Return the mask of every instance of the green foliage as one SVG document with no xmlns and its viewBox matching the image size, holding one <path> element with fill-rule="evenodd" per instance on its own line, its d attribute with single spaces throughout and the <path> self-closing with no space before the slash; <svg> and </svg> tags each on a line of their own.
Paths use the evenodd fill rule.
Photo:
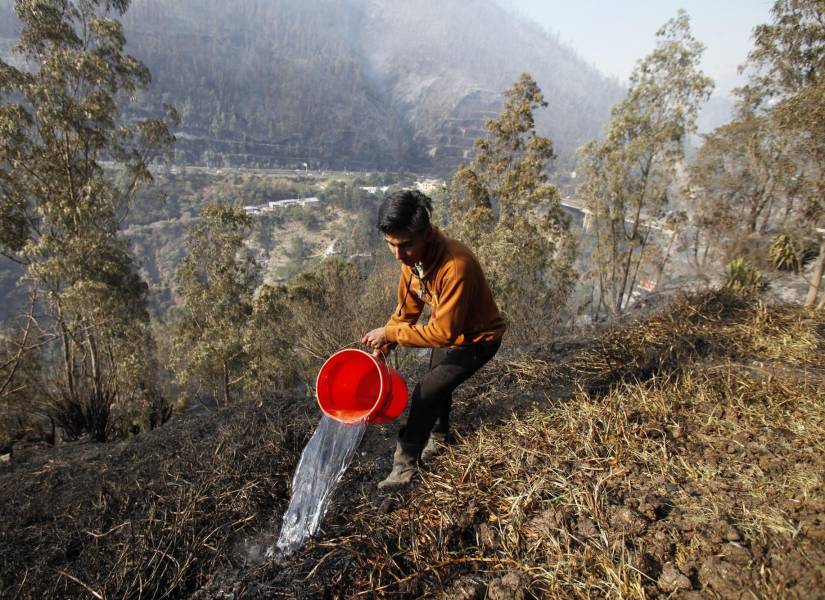
<svg viewBox="0 0 825 600">
<path fill-rule="evenodd" d="M 303 176 L 249 173 L 232 170 L 207 174 L 198 169 L 188 168 L 177 172 L 155 173 L 157 191 L 165 196 L 164 202 L 143 193 L 136 200 L 137 208 L 130 213 L 125 234 L 130 240 L 133 254 L 140 259 L 142 272 L 150 285 L 150 308 L 152 315 L 164 315 L 175 301 L 172 291 L 175 272 L 184 256 L 183 240 L 187 229 L 198 217 L 198 211 L 209 199 L 221 204 L 262 204 L 266 201 L 298 197 L 302 194 L 319 196 L 320 202 L 306 207 L 293 206 L 253 215 L 250 233 L 245 243 L 262 266 L 264 278 L 270 281 L 286 281 L 317 260 L 314 256 L 326 248 L 320 242 L 334 238 L 336 252 L 343 256 L 363 254 L 381 242 L 374 223 L 378 198 L 339 178 L 306 180 Z M 289 245 L 301 242 L 303 247 L 298 253 Z M 303 227 L 316 228 L 304 236 Z"/>
<path fill-rule="evenodd" d="M 752 69 L 750 85 L 755 95 L 764 97 L 770 114 L 781 129 L 794 136 L 799 149 L 794 158 L 794 166 L 798 174 L 796 184 L 790 192 L 799 197 L 801 208 L 796 219 L 786 224 L 802 234 L 812 234 L 816 228 L 825 226 L 825 146 L 822 142 L 825 137 L 825 4 L 820 0 L 776 0 L 771 11 L 772 22 L 758 26 L 754 32 L 755 45 L 748 57 L 748 66 Z M 810 282 L 805 306 L 814 306 L 822 282 L 825 247 L 825 241 L 820 247 L 819 263 Z"/>
<path fill-rule="evenodd" d="M 375 215 L 382 196 L 380 191 L 376 194 L 372 194 L 361 188 L 357 181 L 347 182 L 339 180 L 331 181 L 319 195 L 319 199 L 325 205 L 354 214 L 351 226 L 344 236 L 339 239 L 335 248 L 344 255 L 350 255 L 359 253 L 382 244 L 382 240 L 375 226 Z M 399 185 L 399 180 L 409 182 L 410 176 L 404 173 L 389 173 L 379 174 L 375 173 L 369 176 L 363 184 L 376 186 L 385 185 Z"/>
<path fill-rule="evenodd" d="M 304 272 L 292 280 L 286 288 L 290 315 L 290 325 L 296 360 L 301 367 L 304 381 L 312 381 L 324 360 L 339 350 L 359 341 L 364 333 L 377 325 L 373 320 L 380 314 L 382 321 L 394 305 L 396 274 L 394 265 L 380 264 L 367 275 L 353 264 L 335 258 L 325 260 L 314 269 Z"/>
<path fill-rule="evenodd" d="M 271 201 L 319 195 L 321 188 L 317 181 L 307 182 L 293 176 L 274 176 L 226 171 L 208 173 L 196 168 L 176 167 L 175 172 L 155 173 L 153 189 L 138 191 L 135 203 L 126 220 L 128 226 L 148 225 L 160 221 L 178 219 L 196 215 L 204 203 L 231 204 L 241 199 L 244 205 L 264 205 Z M 282 219 L 282 210 L 268 215 L 271 219 Z M 124 174 L 118 173 L 118 178 L 122 178 Z"/>
<path fill-rule="evenodd" d="M 50 384 L 38 391 L 49 400 L 56 417 L 70 438 L 86 433 L 101 442 L 111 434 L 115 416 L 129 412 L 134 404 L 155 393 L 151 384 L 151 341 L 147 330 L 146 289 L 117 231 L 137 187 L 152 180 L 147 163 L 173 142 L 165 124 L 157 120 L 139 121 L 127 127 L 121 123 L 119 101 L 122 94 L 133 94 L 150 82 L 146 66 L 124 52 L 125 41 L 120 23 L 108 15 L 113 11 L 123 15 L 129 0 L 109 1 L 96 0 L 51 2 L 43 0 L 18 0 L 14 6 L 23 27 L 15 51 L 25 69 L 0 62 L 0 252 L 26 266 L 23 282 L 41 298 L 49 316 L 46 337 L 61 344 Z M 127 175 L 122 186 L 115 185 L 104 173 L 100 162 L 105 159 L 121 163 Z"/>
<path fill-rule="evenodd" d="M 304 375 L 300 361 L 296 359 L 291 308 L 285 286 L 274 287 L 264 284 L 259 290 L 254 300 L 252 313 L 247 321 L 243 334 L 243 348 L 249 359 L 247 366 L 248 374 L 244 388 L 248 398 L 264 398 L 274 390 L 285 389 L 295 385 Z"/>
<path fill-rule="evenodd" d="M 746 262 L 744 258 L 739 257 L 728 263 L 724 287 L 736 291 L 747 292 L 755 292 L 763 289 L 767 286 L 764 278 L 759 271 Z"/>
<path fill-rule="evenodd" d="M 334 180 L 318 194 L 319 199 L 324 203 L 347 210 L 357 210 L 367 204 L 374 204 L 374 196 L 365 190 L 364 190 L 354 181 L 350 182 L 339 180 Z"/>
<path fill-rule="evenodd" d="M 820 0 L 775 0 L 771 10 L 772 22 L 757 26 L 754 31 L 754 48 L 748 55 L 749 64 L 759 70 L 754 82 L 761 85 L 772 95 L 794 94 L 806 87 L 820 82 L 825 74 L 825 18 L 825 7 Z"/>
<path fill-rule="evenodd" d="M 178 311 L 172 353 L 172 366 L 188 397 L 220 397 L 224 403 L 236 399 L 265 399 L 274 391 L 312 382 L 321 364 L 328 356 L 358 340 L 374 323 L 367 321 L 376 314 L 385 314 L 393 305 L 394 291 L 387 282 L 394 280 L 383 268 L 367 277 L 352 264 L 336 258 L 328 259 L 296 276 L 285 286 L 263 285 L 255 292 L 258 265 L 244 252 L 244 235 L 249 226 L 249 217 L 240 209 L 209 205 L 187 239 L 188 254 L 178 271 L 177 279 L 181 305 Z"/>
<path fill-rule="evenodd" d="M 285 286 L 275 287 L 263 284 L 255 297 L 252 314 L 247 320 L 243 338 L 243 349 L 248 358 L 244 392 L 248 398 L 264 399 L 275 390 L 291 388 L 297 384 L 311 385 L 323 362 L 334 353 L 357 342 L 365 331 L 375 326 L 374 315 L 388 313 L 394 301 L 393 279 L 386 264 L 366 275 L 354 265 L 337 258 L 329 258 L 297 276 Z"/>
<path fill-rule="evenodd" d="M 678 163 L 683 159 L 686 136 L 695 131 L 697 114 L 701 104 L 709 95 L 713 84 L 698 68 L 704 47 L 691 35 L 687 13 L 681 11 L 658 31 L 656 48 L 638 64 L 630 78 L 629 90 L 624 100 L 613 108 L 607 135 L 603 142 L 591 142 L 580 149 L 580 172 L 582 176 L 577 192 L 593 215 L 595 244 L 593 270 L 599 286 L 599 307 L 606 306 L 611 312 L 622 312 L 633 290 L 635 274 L 644 260 L 644 248 L 650 241 L 643 220 L 665 206 Z"/>
<path fill-rule="evenodd" d="M 789 234 L 783 232 L 774 238 L 769 247 L 769 256 L 772 263 L 776 269 L 791 271 L 798 273 L 800 266 L 800 258 L 792 238 Z"/>
<path fill-rule="evenodd" d="M 817 0 L 779 0 L 773 6 L 771 23 L 761 25 L 754 29 L 755 46 L 748 56 L 750 79 L 747 85 L 737 90 L 739 101 L 735 120 L 707 136 L 690 169 L 690 179 L 697 198 L 695 222 L 707 239 L 707 246 L 721 249 L 723 255 L 734 255 L 744 236 L 779 229 L 789 230 L 800 236 L 811 234 L 822 214 L 822 174 L 825 107 L 822 71 L 825 66 L 825 7 Z"/>
<path fill-rule="evenodd" d="M 754 32 L 755 45 L 748 57 L 748 65 L 753 70 L 750 85 L 756 93 L 778 101 L 772 112 L 780 126 L 800 135 L 818 166 L 813 175 L 820 198 L 825 192 L 825 180 L 822 176 L 822 168 L 825 163 L 825 148 L 821 142 L 825 135 L 825 39 L 825 5 L 819 0 L 776 0 L 771 11 L 772 21 L 757 27 Z M 821 201 L 814 200 L 816 216 L 821 218 L 823 209 Z"/>
<path fill-rule="evenodd" d="M 796 172 L 788 154 L 792 151 L 790 140 L 766 117 L 758 114 L 743 101 L 736 119 L 705 136 L 703 144 L 690 166 L 690 182 L 699 197 L 697 208 L 699 218 L 708 222 L 709 234 L 719 240 L 742 234 L 751 234 L 768 227 L 774 212 L 776 196 L 780 193 L 784 184 L 791 184 Z"/>
<path fill-rule="evenodd" d="M 317 215 L 317 207 L 292 206 L 287 208 L 289 220 L 300 223 L 309 231 L 316 231 L 319 227 L 319 223 Z"/>
<path fill-rule="evenodd" d="M 209 204 L 202 209 L 199 222 L 192 227 L 186 241 L 187 254 L 176 272 L 176 284 L 180 302 L 178 318 L 175 328 L 171 367 L 188 395 L 218 397 L 225 404 L 235 397 L 234 390 L 240 387 L 247 374 L 249 358 L 243 343 L 247 322 L 253 311 L 253 296 L 257 283 L 259 268 L 253 258 L 245 253 L 244 240 L 251 224 L 250 217 L 240 208 Z"/>
<path fill-rule="evenodd" d="M 510 337 L 530 339 L 547 334 L 548 330 L 560 317 L 559 308 L 564 306 L 576 277 L 572 267 L 575 251 L 567 220 L 561 211 L 558 191 L 548 182 L 546 169 L 553 156 L 552 142 L 547 138 L 536 134 L 533 111 L 547 104 L 533 77 L 525 73 L 505 95 L 505 106 L 499 117 L 486 122 L 487 135 L 475 141 L 476 154 L 471 164 L 460 168 L 453 177 L 448 231 L 472 247 L 479 257 L 498 303 L 510 321 Z"/>
</svg>

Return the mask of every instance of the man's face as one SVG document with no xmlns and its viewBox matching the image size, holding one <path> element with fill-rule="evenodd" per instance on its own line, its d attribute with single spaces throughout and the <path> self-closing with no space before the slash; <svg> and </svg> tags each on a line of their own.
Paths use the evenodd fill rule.
<svg viewBox="0 0 825 600">
<path fill-rule="evenodd" d="M 422 260 L 426 250 L 428 242 L 428 232 L 421 233 L 399 232 L 391 234 L 385 234 L 384 239 L 395 258 L 407 266 L 411 267 L 416 263 Z"/>
</svg>

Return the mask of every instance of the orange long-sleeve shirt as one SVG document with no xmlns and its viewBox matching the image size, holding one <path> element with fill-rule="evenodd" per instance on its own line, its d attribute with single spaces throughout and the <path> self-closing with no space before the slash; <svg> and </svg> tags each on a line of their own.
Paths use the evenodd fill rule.
<svg viewBox="0 0 825 600">
<path fill-rule="evenodd" d="M 423 277 L 412 268 L 402 264 L 398 292 L 398 304 L 395 312 L 385 326 L 385 336 L 389 343 L 415 347 L 454 347 L 483 342 L 492 342 L 501 339 L 506 329 L 506 325 L 499 312 L 480 265 L 470 249 L 460 242 L 445 237 L 437 228 L 433 227 L 433 238 L 423 260 Z M 430 320 L 424 325 L 416 324 L 426 304 L 431 308 Z"/>
</svg>

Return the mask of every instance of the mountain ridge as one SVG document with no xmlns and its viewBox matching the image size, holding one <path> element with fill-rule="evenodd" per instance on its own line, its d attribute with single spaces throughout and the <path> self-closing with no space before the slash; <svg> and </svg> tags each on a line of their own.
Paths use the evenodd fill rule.
<svg viewBox="0 0 825 600">
<path fill-rule="evenodd" d="M 127 111 L 131 118 L 159 115 L 164 103 L 175 105 L 182 117 L 176 153 L 180 163 L 298 167 L 304 162 L 322 169 L 409 170 L 447 175 L 470 156 L 473 142 L 483 131 L 484 120 L 499 113 L 503 94 L 524 71 L 530 72 L 543 90 L 549 106 L 536 116 L 539 132 L 552 138 L 563 165 L 572 164 L 575 148 L 600 134 L 609 117 L 610 106 L 622 96 L 622 86 L 597 72 L 571 49 L 527 19 L 511 13 L 494 0 L 424 0 L 412 6 L 369 0 L 319 0 L 308 6 L 295 0 L 218 2 L 214 0 L 135 0 L 123 18 L 128 50 L 149 67 L 154 80 Z M 12 1 L 0 2 L 0 20 L 7 21 L 0 32 L 7 40 L 14 33 Z"/>
</svg>

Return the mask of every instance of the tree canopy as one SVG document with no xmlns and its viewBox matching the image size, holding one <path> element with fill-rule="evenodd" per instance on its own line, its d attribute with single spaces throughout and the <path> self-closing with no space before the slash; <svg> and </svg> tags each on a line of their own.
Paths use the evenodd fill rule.
<svg viewBox="0 0 825 600">
<path fill-rule="evenodd" d="M 97 439 L 106 439 L 111 407 L 129 404 L 147 395 L 145 347 L 152 344 L 148 339 L 145 283 L 141 279 L 118 231 L 136 189 L 151 180 L 148 163 L 174 141 L 163 121 L 145 120 L 126 125 L 121 119 L 121 105 L 127 96 L 146 86 L 151 78 L 145 66 L 125 52 L 125 40 L 118 17 L 128 8 L 129 1 L 16 0 L 15 9 L 23 27 L 15 50 L 22 66 L 0 63 L 0 253 L 25 266 L 24 282 L 47 310 L 50 318 L 43 326 L 45 338 L 59 341 L 63 365 L 62 380 L 39 392 L 52 397 L 67 430 L 76 434 L 88 431 Z M 103 161 L 118 162 L 128 175 L 122 188 L 104 174 Z"/>
<path fill-rule="evenodd" d="M 713 82 L 698 69 L 704 46 L 692 36 L 688 15 L 681 11 L 658 31 L 656 48 L 637 65 L 632 74 L 626 98 L 614 107 L 605 141 L 588 143 L 580 151 L 582 180 L 577 191 L 593 215 L 596 246 L 594 253 L 594 275 L 598 281 L 599 297 L 598 305 L 614 312 L 622 312 L 634 288 L 636 275 L 643 260 L 649 234 L 643 219 L 653 216 L 666 205 L 676 169 L 684 157 L 686 137 L 696 130 L 697 112 L 712 90 Z"/>
<path fill-rule="evenodd" d="M 449 230 L 475 249 L 484 267 L 496 298 L 511 323 L 511 335 L 521 334 L 529 338 L 558 320 L 576 277 L 572 268 L 575 250 L 567 219 L 561 210 L 558 190 L 548 181 L 547 168 L 554 155 L 552 141 L 536 133 L 534 111 L 547 105 L 543 94 L 530 74 L 525 73 L 505 94 L 504 107 L 499 117 L 486 121 L 486 135 L 475 141 L 475 155 L 470 164 L 459 169 L 452 179 Z"/>
</svg>

